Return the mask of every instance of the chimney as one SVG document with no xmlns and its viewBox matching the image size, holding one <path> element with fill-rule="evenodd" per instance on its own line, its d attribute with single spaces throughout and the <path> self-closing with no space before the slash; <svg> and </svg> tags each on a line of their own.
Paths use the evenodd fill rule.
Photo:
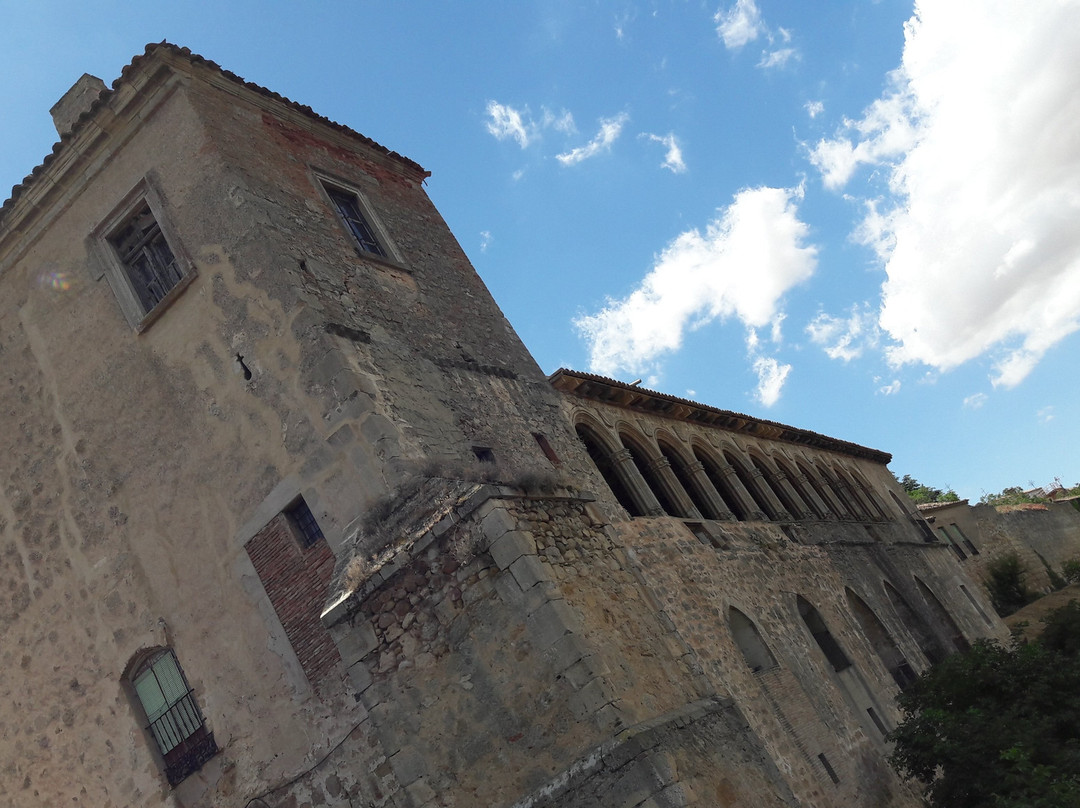
<svg viewBox="0 0 1080 808">
<path fill-rule="evenodd" d="M 81 115 L 89 110 L 98 99 L 107 89 L 105 84 L 100 78 L 85 73 L 77 81 L 50 110 L 57 132 L 61 137 L 70 132 Z"/>
</svg>

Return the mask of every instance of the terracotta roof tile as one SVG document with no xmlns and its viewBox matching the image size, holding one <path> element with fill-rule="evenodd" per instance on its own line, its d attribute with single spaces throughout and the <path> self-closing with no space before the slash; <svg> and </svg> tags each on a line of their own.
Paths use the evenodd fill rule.
<svg viewBox="0 0 1080 808">
<path fill-rule="evenodd" d="M 87 120 L 91 119 L 125 81 L 132 71 L 161 50 L 187 59 L 192 64 L 208 67 L 226 78 L 305 115 L 329 127 L 361 141 L 367 146 L 425 176 L 430 175 L 422 166 L 350 128 L 320 115 L 306 105 L 302 105 L 264 87 L 248 81 L 184 47 L 163 41 L 147 45 L 143 54 L 137 55 L 122 70 L 120 76 L 75 123 L 70 131 L 62 136 L 53 146 L 50 153 L 21 182 L 13 187 L 10 196 L 0 207 L 0 222 L 15 202 L 49 166 L 81 129 Z"/>
</svg>

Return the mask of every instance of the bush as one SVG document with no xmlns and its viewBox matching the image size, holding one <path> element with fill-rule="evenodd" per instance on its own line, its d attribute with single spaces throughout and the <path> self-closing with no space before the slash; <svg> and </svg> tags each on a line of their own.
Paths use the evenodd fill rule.
<svg viewBox="0 0 1080 808">
<path fill-rule="evenodd" d="M 1076 558 L 1064 563 L 1062 567 L 1062 577 L 1069 583 L 1080 583 L 1080 558 Z"/>
<path fill-rule="evenodd" d="M 953 655 L 923 673 L 898 698 L 905 719 L 888 737 L 895 745 L 889 760 L 897 771 L 926 783 L 929 805 L 943 808 L 1080 808 L 1080 604 L 1075 600 L 1045 618 L 1046 627 L 1040 638 L 1030 643 L 1015 641 L 1008 647 L 989 640 L 977 640 L 969 651 Z"/>
<path fill-rule="evenodd" d="M 1018 556 L 1012 553 L 993 560 L 987 566 L 987 577 L 985 581 L 992 604 L 999 615 L 1005 617 L 1012 614 L 1035 599 L 1036 595 L 1028 589 L 1024 581 L 1026 571 Z"/>
</svg>

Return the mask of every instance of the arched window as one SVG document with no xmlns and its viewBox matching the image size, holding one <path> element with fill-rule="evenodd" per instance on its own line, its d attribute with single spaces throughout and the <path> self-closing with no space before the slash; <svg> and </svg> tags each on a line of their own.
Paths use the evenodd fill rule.
<svg viewBox="0 0 1080 808">
<path fill-rule="evenodd" d="M 146 728 L 153 737 L 161 756 L 169 783 L 174 786 L 199 768 L 218 751 L 213 736 L 206 724 L 172 648 L 159 648 L 145 653 L 133 661 L 128 677 L 147 722 Z"/>
<path fill-rule="evenodd" d="M 893 585 L 888 581 L 884 581 L 883 585 L 890 603 L 902 623 L 912 634 L 920 649 L 931 663 L 937 663 L 945 658 L 946 652 L 927 622 L 910 605 Z"/>
<path fill-rule="evenodd" d="M 633 517 L 644 516 L 646 511 L 631 493 L 629 487 L 624 484 L 613 465 L 611 461 L 611 455 L 594 432 L 586 424 L 578 424 L 575 428 L 577 435 L 584 445 L 590 457 L 608 485 L 619 504 Z"/>
<path fill-rule="evenodd" d="M 669 463 L 673 473 L 686 492 L 693 504 L 704 517 L 710 519 L 719 519 L 724 517 L 712 505 L 708 498 L 700 491 L 696 482 L 693 478 L 682 456 L 678 451 L 661 440 L 657 440 L 658 447 L 662 455 Z"/>
<path fill-rule="evenodd" d="M 959 651 L 966 651 L 970 645 L 955 621 L 936 596 L 924 582 L 916 576 L 915 581 L 919 591 L 934 617 L 943 625 L 955 649 Z"/>
<path fill-rule="evenodd" d="M 685 512 L 673 498 L 661 479 L 648 453 L 639 442 L 626 432 L 620 432 L 619 436 L 625 449 L 629 452 L 634 463 L 666 514 L 686 518 L 691 518 L 691 514 Z"/>
<path fill-rule="evenodd" d="M 883 623 L 869 606 L 854 592 L 849 588 L 844 589 L 850 607 L 874 650 L 898 686 L 903 690 L 916 679 L 916 675 Z"/>
<path fill-rule="evenodd" d="M 809 629 L 815 641 L 828 660 L 834 671 L 839 672 L 849 668 L 852 663 L 828 628 L 817 609 L 804 598 L 800 594 L 797 598 L 798 612 Z"/>
<path fill-rule="evenodd" d="M 734 607 L 730 607 L 728 616 L 729 624 L 733 637 L 747 664 L 755 673 L 777 667 L 777 663 L 775 658 L 761 636 L 755 624 L 742 612 Z"/>
<path fill-rule="evenodd" d="M 693 449 L 695 458 L 702 463 L 707 476 L 729 509 L 739 522 L 749 520 L 749 514 L 736 493 L 732 490 L 719 466 L 711 455 L 695 445 Z"/>
<path fill-rule="evenodd" d="M 807 469 L 801 462 L 797 462 L 793 474 L 801 476 L 811 490 L 807 491 L 804 497 L 819 516 L 824 519 L 831 514 L 835 507 L 823 490 L 823 487 L 814 474 Z M 798 489 L 803 494 L 803 488 Z M 817 497 L 812 496 L 810 491 Z"/>
<path fill-rule="evenodd" d="M 753 499 L 755 504 L 762 513 L 766 514 L 769 519 L 775 521 L 779 520 L 779 514 L 770 499 L 758 485 L 752 474 L 742 463 L 740 459 L 725 451 L 723 455 L 726 461 L 734 468 L 736 476 Z"/>
<path fill-rule="evenodd" d="M 750 454 L 750 462 L 759 475 L 757 479 L 761 481 L 764 487 L 768 489 L 780 504 L 792 518 L 796 518 L 804 510 L 802 506 L 794 501 L 790 494 L 777 479 L 772 469 L 770 469 L 766 461 L 754 454 Z"/>
</svg>

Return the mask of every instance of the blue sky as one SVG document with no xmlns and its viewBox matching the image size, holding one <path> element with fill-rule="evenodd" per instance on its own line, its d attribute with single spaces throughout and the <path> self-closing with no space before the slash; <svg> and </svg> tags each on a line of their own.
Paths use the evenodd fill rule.
<svg viewBox="0 0 1080 808">
<path fill-rule="evenodd" d="M 111 82 L 146 43 L 168 39 L 361 132 L 432 170 L 427 190 L 545 372 L 565 366 L 599 373 L 890 451 L 893 470 L 974 499 L 1007 486 L 1080 481 L 1080 407 L 1075 376 L 1080 300 L 1080 3 L 1062 1 L 790 2 L 751 0 L 708 2 L 314 2 L 144 3 L 0 0 L 0 197 L 39 163 L 57 138 L 47 110 L 84 71 Z"/>
</svg>

